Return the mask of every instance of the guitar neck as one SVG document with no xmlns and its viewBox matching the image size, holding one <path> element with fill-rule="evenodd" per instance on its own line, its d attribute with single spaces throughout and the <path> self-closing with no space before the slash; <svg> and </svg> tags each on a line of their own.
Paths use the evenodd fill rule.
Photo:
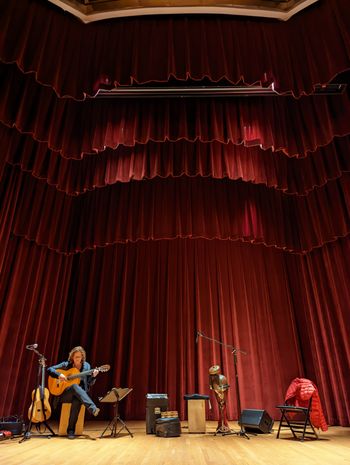
<svg viewBox="0 0 350 465">
<path fill-rule="evenodd" d="M 91 370 L 84 371 L 76 374 L 70 375 L 66 378 L 69 380 L 76 379 L 82 377 L 86 375 L 89 375 L 93 373 L 94 369 L 89 369 Z"/>
</svg>

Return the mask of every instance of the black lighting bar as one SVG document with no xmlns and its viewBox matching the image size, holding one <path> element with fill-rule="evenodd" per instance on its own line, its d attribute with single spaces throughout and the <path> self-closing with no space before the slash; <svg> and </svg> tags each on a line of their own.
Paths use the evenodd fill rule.
<svg viewBox="0 0 350 465">
<path fill-rule="evenodd" d="M 293 96 L 291 91 L 279 93 L 274 90 L 273 84 L 267 87 L 257 85 L 247 86 L 192 86 L 186 87 L 176 86 L 172 87 L 132 86 L 123 86 L 110 89 L 100 89 L 93 98 L 99 99 L 126 98 L 165 98 L 222 97 L 245 97 L 264 96 L 268 97 L 275 96 Z M 313 95 L 335 95 L 342 94 L 345 90 L 348 84 L 331 83 L 324 85 L 315 85 Z"/>
</svg>

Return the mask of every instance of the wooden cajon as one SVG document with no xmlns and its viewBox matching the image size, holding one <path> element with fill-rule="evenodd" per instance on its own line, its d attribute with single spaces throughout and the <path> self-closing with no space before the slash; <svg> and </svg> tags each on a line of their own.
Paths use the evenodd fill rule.
<svg viewBox="0 0 350 465">
<path fill-rule="evenodd" d="M 188 400 L 188 429 L 189 433 L 206 433 L 206 420 L 205 399 L 194 399 L 192 400 Z"/>
<path fill-rule="evenodd" d="M 61 408 L 61 412 L 59 424 L 59 435 L 62 436 L 66 436 L 67 434 L 67 430 L 69 419 L 71 407 L 71 403 L 63 403 Z M 83 432 L 84 425 L 85 407 L 86 406 L 82 405 L 81 406 L 78 418 L 75 429 L 75 434 L 80 436 Z"/>
</svg>

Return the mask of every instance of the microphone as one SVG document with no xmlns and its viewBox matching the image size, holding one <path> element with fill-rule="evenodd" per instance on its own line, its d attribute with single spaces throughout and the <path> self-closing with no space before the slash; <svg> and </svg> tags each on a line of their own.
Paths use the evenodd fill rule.
<svg viewBox="0 0 350 465">
<path fill-rule="evenodd" d="M 30 345 L 26 345 L 26 349 L 31 350 L 36 349 L 38 346 L 38 344 L 36 343 Z"/>
</svg>

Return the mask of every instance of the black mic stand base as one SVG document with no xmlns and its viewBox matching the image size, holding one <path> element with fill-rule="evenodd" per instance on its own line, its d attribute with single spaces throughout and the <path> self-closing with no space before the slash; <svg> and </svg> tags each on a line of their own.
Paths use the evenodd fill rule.
<svg viewBox="0 0 350 465">
<path fill-rule="evenodd" d="M 224 435 L 236 435 L 242 437 L 244 437 L 249 440 L 250 438 L 245 430 L 243 426 L 242 425 L 240 431 L 236 432 L 238 431 L 230 430 L 229 432 L 225 433 L 222 434 Z M 255 436 L 258 434 L 251 432 L 248 433 L 251 435 Z"/>
<path fill-rule="evenodd" d="M 51 428 L 46 421 L 35 424 L 38 432 L 38 434 L 35 434 L 35 437 L 46 437 L 49 439 L 53 436 L 57 436 L 56 434 Z M 32 435 L 31 429 L 33 425 L 33 423 L 29 423 L 28 427 L 27 428 L 23 434 L 23 436 L 19 442 L 20 443 L 24 442 L 24 441 L 29 439 L 33 436 Z M 40 430 L 41 425 L 44 425 L 47 430 L 51 433 L 47 434 L 41 433 Z"/>
<path fill-rule="evenodd" d="M 222 434 L 220 435 L 230 434 L 232 430 L 227 426 L 223 425 L 217 427 L 216 432 L 215 430 L 214 436 L 218 435 Z"/>
<path fill-rule="evenodd" d="M 230 432 L 223 433 L 223 436 L 230 435 L 236 435 L 242 437 L 244 437 L 249 440 L 250 439 L 248 435 L 245 431 L 245 430 L 241 428 L 241 430 L 237 432 L 233 430 L 228 431 Z"/>
</svg>

